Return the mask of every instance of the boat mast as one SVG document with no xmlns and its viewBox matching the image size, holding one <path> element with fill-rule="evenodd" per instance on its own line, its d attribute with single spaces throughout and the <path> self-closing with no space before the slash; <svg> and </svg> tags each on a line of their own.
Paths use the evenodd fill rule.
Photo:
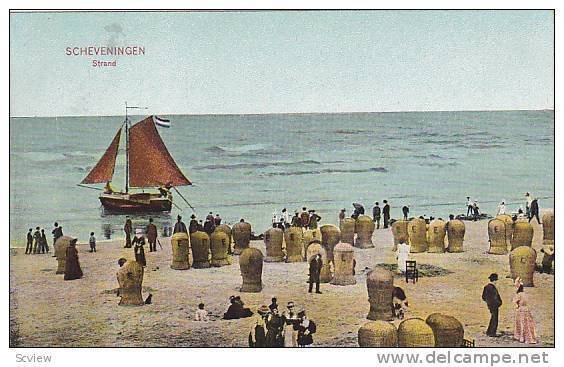
<svg viewBox="0 0 564 367">
<path fill-rule="evenodd" d="M 125 109 L 126 113 L 125 118 L 125 124 L 126 146 L 126 167 L 125 172 L 126 176 L 125 185 L 125 192 L 128 193 L 129 185 L 129 126 L 128 109 L 127 102 L 125 102 Z"/>
</svg>

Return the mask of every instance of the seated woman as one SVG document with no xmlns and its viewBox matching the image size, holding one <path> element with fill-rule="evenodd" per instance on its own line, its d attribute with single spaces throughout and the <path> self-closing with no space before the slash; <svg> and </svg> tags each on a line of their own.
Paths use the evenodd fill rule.
<svg viewBox="0 0 564 367">
<path fill-rule="evenodd" d="M 244 304 L 239 296 L 236 297 L 231 295 L 230 300 L 231 303 L 228 309 L 224 314 L 223 319 L 229 320 L 230 319 L 236 319 L 249 317 L 253 315 L 253 312 L 248 308 L 243 308 Z"/>
</svg>

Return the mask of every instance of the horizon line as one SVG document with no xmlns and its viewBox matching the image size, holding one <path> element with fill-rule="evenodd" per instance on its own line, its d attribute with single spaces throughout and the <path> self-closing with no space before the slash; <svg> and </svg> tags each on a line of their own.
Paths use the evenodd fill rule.
<svg viewBox="0 0 564 367">
<path fill-rule="evenodd" d="M 242 113 L 166 113 L 148 114 L 151 115 L 178 116 L 240 116 L 283 115 L 303 115 L 326 114 L 368 114 L 391 113 L 410 113 L 433 112 L 499 112 L 522 111 L 554 111 L 554 107 L 550 108 L 524 109 L 484 109 L 452 110 L 406 110 L 384 111 L 355 111 L 333 112 L 276 112 Z M 9 118 L 47 118 L 70 117 L 116 117 L 125 116 L 122 114 L 112 114 L 110 115 L 31 115 L 9 116 Z M 146 114 L 132 114 L 128 116 L 143 116 Z"/>
</svg>

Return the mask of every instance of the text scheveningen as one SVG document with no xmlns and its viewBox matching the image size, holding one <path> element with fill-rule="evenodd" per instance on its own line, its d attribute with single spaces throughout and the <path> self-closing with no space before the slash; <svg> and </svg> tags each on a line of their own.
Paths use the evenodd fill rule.
<svg viewBox="0 0 564 367">
<path fill-rule="evenodd" d="M 86 46 L 82 47 L 74 46 L 67 46 L 64 53 L 68 56 L 141 56 L 145 55 L 145 46 Z"/>
</svg>

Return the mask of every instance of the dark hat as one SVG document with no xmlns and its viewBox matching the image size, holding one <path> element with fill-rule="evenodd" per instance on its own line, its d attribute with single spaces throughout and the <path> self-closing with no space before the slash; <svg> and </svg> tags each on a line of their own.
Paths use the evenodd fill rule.
<svg viewBox="0 0 564 367">
<path fill-rule="evenodd" d="M 149 222 L 153 222 L 153 218 L 149 218 Z"/>
<path fill-rule="evenodd" d="M 492 281 L 497 281 L 498 279 L 498 274 L 494 273 L 493 273 L 489 276 L 489 280 Z"/>
<path fill-rule="evenodd" d="M 196 217 L 193 213 L 191 216 L 192 219 L 195 219 Z"/>
<path fill-rule="evenodd" d="M 294 302 L 290 301 L 287 303 L 287 308 L 293 308 L 294 306 Z"/>
<path fill-rule="evenodd" d="M 182 218 L 179 214 L 177 217 L 177 220 L 181 220 Z"/>
</svg>

